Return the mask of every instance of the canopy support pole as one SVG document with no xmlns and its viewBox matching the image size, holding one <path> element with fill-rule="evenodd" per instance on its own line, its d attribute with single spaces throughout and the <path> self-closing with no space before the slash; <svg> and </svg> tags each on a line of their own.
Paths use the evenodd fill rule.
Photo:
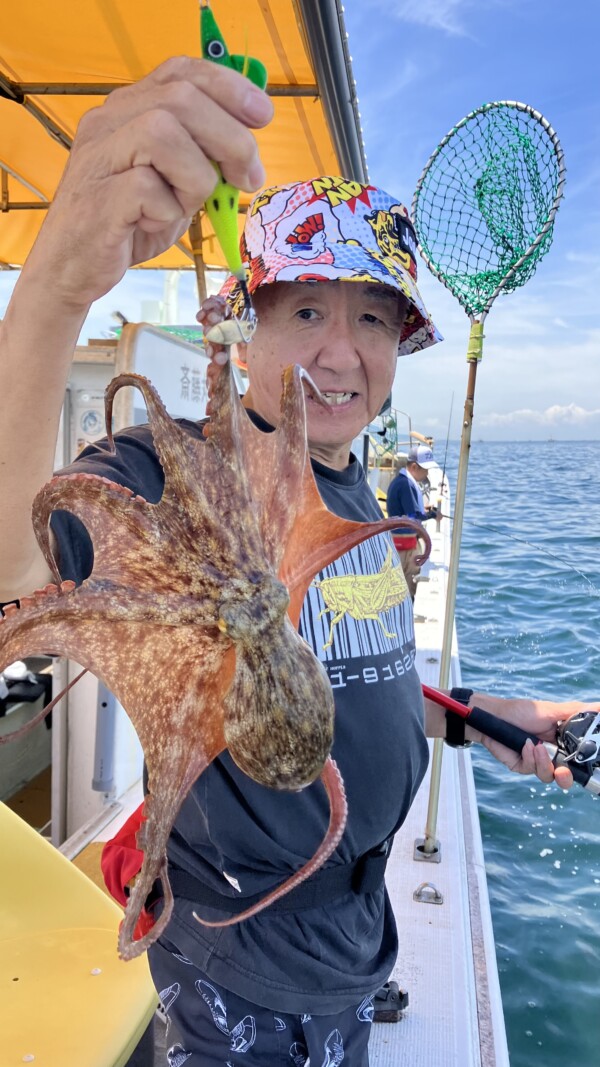
<svg viewBox="0 0 600 1067">
<path fill-rule="evenodd" d="M 206 299 L 207 295 L 206 277 L 205 273 L 206 269 L 203 255 L 202 246 L 201 212 L 199 210 L 193 217 L 188 231 L 193 255 L 199 301 L 200 307 Z"/>
</svg>

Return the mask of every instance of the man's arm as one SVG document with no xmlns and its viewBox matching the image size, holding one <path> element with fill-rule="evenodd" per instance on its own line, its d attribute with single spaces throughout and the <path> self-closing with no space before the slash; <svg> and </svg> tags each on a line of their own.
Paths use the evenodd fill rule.
<svg viewBox="0 0 600 1067">
<path fill-rule="evenodd" d="M 597 704 L 588 704 L 578 701 L 560 703 L 546 700 L 526 699 L 505 699 L 477 692 L 470 697 L 469 706 L 476 706 L 539 737 L 543 741 L 555 742 L 557 724 L 568 719 L 580 711 L 597 710 Z M 516 773 L 535 774 L 544 782 L 554 781 L 563 789 L 569 788 L 573 783 L 572 775 L 566 766 L 554 767 L 544 744 L 536 746 L 529 741 L 524 747 L 520 755 L 473 729 L 467 724 L 465 730 L 465 738 L 482 744 L 500 762 Z M 425 727 L 427 736 L 444 738 L 446 734 L 445 711 L 432 701 L 425 699 Z"/>
<path fill-rule="evenodd" d="M 159 254 L 185 233 L 191 218 L 213 190 L 217 176 L 211 160 L 217 161 L 227 181 L 251 193 L 265 180 L 251 128 L 265 125 L 273 115 L 269 98 L 239 73 L 208 62 L 183 57 L 167 61 L 139 83 L 114 92 L 103 105 L 90 111 L 80 123 L 63 178 L 36 243 L 21 274 L 0 329 L 0 395 L 3 399 L 0 447 L 0 602 L 17 598 L 49 580 L 49 572 L 33 533 L 30 510 L 35 493 L 51 477 L 59 420 L 73 351 L 91 303 L 112 289 L 129 267 Z"/>
</svg>

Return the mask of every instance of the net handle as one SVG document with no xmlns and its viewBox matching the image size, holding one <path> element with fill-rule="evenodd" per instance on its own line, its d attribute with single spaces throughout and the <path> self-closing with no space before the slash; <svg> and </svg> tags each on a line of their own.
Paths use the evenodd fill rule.
<svg viewBox="0 0 600 1067">
<path fill-rule="evenodd" d="M 566 178 L 566 168 L 562 146 L 555 131 L 542 114 L 531 106 L 515 101 L 496 101 L 481 106 L 468 114 L 448 132 L 438 145 L 428 160 L 417 183 L 411 206 L 411 217 L 418 237 L 419 232 L 416 223 L 416 211 L 419 194 L 428 171 L 439 154 L 455 133 L 475 117 L 496 108 L 512 108 L 526 113 L 543 127 L 552 142 L 556 157 L 558 169 L 558 182 L 554 201 L 545 224 L 536 238 L 524 253 L 506 273 L 489 298 L 482 312 L 473 315 L 466 309 L 463 299 L 451 290 L 447 284 L 443 273 L 438 270 L 424 250 L 419 241 L 419 252 L 432 274 L 442 282 L 462 305 L 472 323 L 477 322 L 483 323 L 494 301 L 510 279 L 540 244 L 552 226 L 562 197 Z"/>
</svg>

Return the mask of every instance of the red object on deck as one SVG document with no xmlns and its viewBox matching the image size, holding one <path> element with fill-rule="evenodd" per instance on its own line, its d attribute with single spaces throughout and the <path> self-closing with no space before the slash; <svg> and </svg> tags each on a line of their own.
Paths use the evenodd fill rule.
<svg viewBox="0 0 600 1067">
<path fill-rule="evenodd" d="M 400 552 L 417 548 L 417 536 L 414 534 L 393 534 L 392 537 L 396 550 Z"/>
<path fill-rule="evenodd" d="M 114 837 L 105 843 L 101 857 L 101 868 L 105 883 L 112 897 L 122 906 L 126 905 L 128 898 L 126 890 L 130 882 L 140 871 L 144 856 L 143 851 L 137 847 L 136 836 L 144 820 L 142 803 L 123 825 Z M 155 920 L 149 912 L 143 909 L 136 925 L 133 939 L 139 939 L 151 929 Z"/>
</svg>

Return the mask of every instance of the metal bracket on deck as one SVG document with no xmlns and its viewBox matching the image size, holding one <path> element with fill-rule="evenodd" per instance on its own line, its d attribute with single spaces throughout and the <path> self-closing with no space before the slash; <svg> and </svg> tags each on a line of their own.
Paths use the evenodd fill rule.
<svg viewBox="0 0 600 1067">
<path fill-rule="evenodd" d="M 443 905 L 443 895 L 431 882 L 422 882 L 413 893 L 413 899 L 418 902 Z"/>
<path fill-rule="evenodd" d="M 432 851 L 426 852 L 424 848 L 426 838 L 417 838 L 414 844 L 413 861 L 432 863 L 440 863 L 442 858 L 440 841 L 436 840 Z"/>
<path fill-rule="evenodd" d="M 373 1023 L 388 1023 L 400 1021 L 409 1003 L 408 991 L 399 988 L 398 984 L 391 979 L 377 991 L 373 999 Z"/>
</svg>

